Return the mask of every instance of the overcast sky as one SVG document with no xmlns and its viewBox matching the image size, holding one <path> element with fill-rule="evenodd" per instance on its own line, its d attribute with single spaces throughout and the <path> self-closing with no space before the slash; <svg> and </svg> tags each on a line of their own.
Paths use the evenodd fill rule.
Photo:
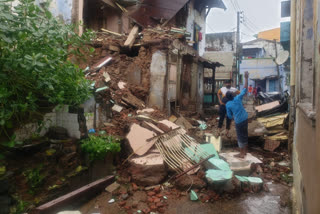
<svg viewBox="0 0 320 214">
<path fill-rule="evenodd" d="M 237 15 L 236 11 L 243 11 L 244 21 L 241 25 L 241 41 L 248 41 L 254 39 L 253 35 L 258 33 L 258 32 L 274 28 L 280 27 L 280 22 L 281 18 L 280 16 L 281 0 L 223 0 L 227 8 L 227 10 L 212 8 L 207 18 L 207 25 L 206 29 L 207 33 L 225 32 L 236 31 L 236 23 Z"/>
</svg>

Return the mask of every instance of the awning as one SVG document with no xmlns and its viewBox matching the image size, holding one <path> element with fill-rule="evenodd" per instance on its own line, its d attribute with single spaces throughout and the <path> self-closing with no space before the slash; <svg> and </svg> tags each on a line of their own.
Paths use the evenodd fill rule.
<svg viewBox="0 0 320 214">
<path fill-rule="evenodd" d="M 198 57 L 198 61 L 202 63 L 203 63 L 205 69 L 206 68 L 211 68 L 224 66 L 224 65 L 218 62 L 213 62 L 202 57 Z"/>
</svg>

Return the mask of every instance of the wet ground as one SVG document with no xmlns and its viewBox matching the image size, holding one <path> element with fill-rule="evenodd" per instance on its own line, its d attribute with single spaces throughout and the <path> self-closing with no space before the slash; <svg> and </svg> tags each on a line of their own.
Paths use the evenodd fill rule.
<svg viewBox="0 0 320 214">
<path fill-rule="evenodd" d="M 250 193 L 244 193 L 240 196 L 236 198 L 228 200 L 224 199 L 211 203 L 194 202 L 190 201 L 188 196 L 183 196 L 179 198 L 175 198 L 168 196 L 168 206 L 165 213 L 170 214 L 213 214 L 211 213 L 220 214 L 284 214 L 291 213 L 289 200 L 290 196 L 290 188 L 281 184 L 271 183 L 271 182 L 266 184 L 268 185 L 270 192 Z M 107 202 L 111 199 L 111 195 L 105 192 L 96 198 L 87 203 L 80 209 L 83 214 L 90 214 L 97 213 L 97 210 L 94 210 L 94 207 L 98 207 L 101 214 L 122 214 L 128 213 L 124 208 L 120 208 L 117 203 L 110 204 Z M 137 209 L 144 209 L 138 206 Z M 128 212 L 132 214 L 132 211 Z"/>
</svg>

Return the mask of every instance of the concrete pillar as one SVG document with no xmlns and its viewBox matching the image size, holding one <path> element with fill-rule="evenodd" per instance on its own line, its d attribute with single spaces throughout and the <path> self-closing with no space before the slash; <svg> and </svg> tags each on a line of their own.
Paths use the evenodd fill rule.
<svg viewBox="0 0 320 214">
<path fill-rule="evenodd" d="M 165 106 L 165 92 L 166 88 L 167 88 L 165 84 L 166 82 L 165 80 L 167 72 L 167 58 L 166 53 L 165 53 L 161 51 L 158 51 L 153 54 L 151 63 L 150 72 L 151 76 L 150 78 L 150 82 L 152 83 L 150 88 L 149 105 L 152 106 L 156 106 L 160 109 L 163 110 Z"/>
</svg>

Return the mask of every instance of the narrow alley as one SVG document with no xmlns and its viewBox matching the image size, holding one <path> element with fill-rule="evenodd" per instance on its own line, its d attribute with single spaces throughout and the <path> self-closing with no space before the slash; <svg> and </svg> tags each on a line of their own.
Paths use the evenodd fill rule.
<svg viewBox="0 0 320 214">
<path fill-rule="evenodd" d="M 224 214 L 290 214 L 316 214 L 320 212 L 320 190 L 316 183 L 320 176 L 317 169 L 319 159 L 319 92 L 320 66 L 319 1 L 311 0 L 256 0 L 175 0 L 171 1 L 131 0 L 8 0 L 0 2 L 0 141 L 0 214 L 161 214 L 219 213 Z"/>
</svg>

